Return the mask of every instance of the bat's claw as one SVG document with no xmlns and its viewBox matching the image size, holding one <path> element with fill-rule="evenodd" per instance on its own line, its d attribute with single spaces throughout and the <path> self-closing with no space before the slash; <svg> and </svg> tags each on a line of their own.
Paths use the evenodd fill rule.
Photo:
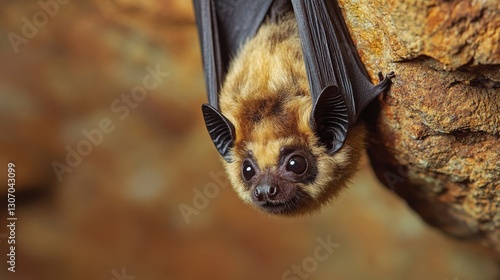
<svg viewBox="0 0 500 280">
<path fill-rule="evenodd" d="M 379 83 L 380 82 L 384 79 L 383 73 L 382 75 L 382 72 L 378 72 Z"/>
</svg>

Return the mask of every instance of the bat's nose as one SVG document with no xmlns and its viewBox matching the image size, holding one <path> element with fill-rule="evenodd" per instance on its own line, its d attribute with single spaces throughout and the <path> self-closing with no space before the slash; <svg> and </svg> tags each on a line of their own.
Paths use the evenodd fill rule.
<svg viewBox="0 0 500 280">
<path fill-rule="evenodd" d="M 260 202 L 265 201 L 271 201 L 275 200 L 279 192 L 279 187 L 266 183 L 265 183 L 255 187 L 254 192 L 254 196 L 256 200 Z"/>
</svg>

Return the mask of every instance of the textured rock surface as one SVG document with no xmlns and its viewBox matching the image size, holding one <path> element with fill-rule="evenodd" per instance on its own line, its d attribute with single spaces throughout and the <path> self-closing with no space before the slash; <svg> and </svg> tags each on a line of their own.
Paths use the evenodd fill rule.
<svg viewBox="0 0 500 280">
<path fill-rule="evenodd" d="M 415 0 L 393 1 L 352 1 L 346 0 L 341 2 L 354 39 L 371 74 L 375 74 L 379 71 L 395 71 L 397 76 L 391 92 L 380 98 L 380 112 L 373 122 L 374 135 L 369 150 L 371 162 L 379 179 L 388 187 L 394 190 L 430 224 L 455 237 L 476 240 L 494 249 L 500 255 L 500 66 L 500 2 L 495 0 L 479 1 L 419 1 Z"/>
</svg>

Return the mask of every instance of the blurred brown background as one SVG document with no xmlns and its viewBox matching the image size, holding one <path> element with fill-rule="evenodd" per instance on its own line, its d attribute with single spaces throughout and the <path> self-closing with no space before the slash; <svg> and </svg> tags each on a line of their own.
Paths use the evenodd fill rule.
<svg viewBox="0 0 500 280">
<path fill-rule="evenodd" d="M 341 245 L 311 271 L 291 279 L 426 279 L 489 280 L 500 279 L 500 268 L 491 255 L 475 244 L 456 241 L 427 226 L 397 197 L 378 184 L 366 162 L 350 189 L 336 202 L 313 216 L 296 219 L 285 219 L 266 216 L 241 203 L 228 185 L 220 183 L 209 174 L 216 174 L 223 181 L 220 159 L 206 132 L 201 115 L 200 105 L 206 100 L 198 41 L 190 1 L 130 0 L 81 1 L 44 0 L 38 1 L 1 1 L 0 6 L 0 165 L 1 196 L 0 221 L 0 279 L 117 279 L 236 279 L 281 279 L 284 272 L 312 257 L 320 238 Z M 7 162 L 16 163 L 16 273 L 7 271 Z M 82 131 L 95 131 L 103 119 L 109 119 L 115 130 L 103 134 L 102 141 L 59 179 L 51 166 L 56 162 L 66 164 L 68 149 L 76 149 L 86 138 Z M 169 73 L 159 78 L 157 86 L 147 92 L 143 100 L 126 105 L 130 113 L 125 117 L 122 96 L 129 96 L 148 74 L 147 67 Z M 220 191 L 186 221 L 178 208 L 182 204 L 194 207 L 195 192 L 216 184 Z"/>
</svg>

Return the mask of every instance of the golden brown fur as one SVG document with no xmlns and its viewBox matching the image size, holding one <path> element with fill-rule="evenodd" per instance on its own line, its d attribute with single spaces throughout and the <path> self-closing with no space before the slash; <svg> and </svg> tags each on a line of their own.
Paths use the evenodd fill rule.
<svg viewBox="0 0 500 280">
<path fill-rule="evenodd" d="M 272 170 L 278 165 L 280 148 L 285 146 L 306 147 L 317 159 L 318 174 L 312 184 L 298 186 L 314 198 L 314 202 L 304 206 L 298 213 L 306 213 L 316 209 L 335 196 L 344 188 L 356 170 L 364 144 L 365 131 L 361 125 L 351 128 L 346 141 L 341 149 L 332 156 L 328 155 L 310 127 L 309 122 L 312 109 L 312 102 L 296 23 L 293 16 L 289 16 L 277 23 L 268 22 L 261 27 L 255 37 L 246 43 L 232 62 L 220 94 L 220 103 L 221 111 L 235 126 L 236 136 L 232 154 L 233 162 L 224 163 L 235 191 L 247 204 L 252 202 L 250 191 L 245 188 L 241 173 L 242 165 L 250 150 L 253 154 L 259 168 Z"/>
</svg>

